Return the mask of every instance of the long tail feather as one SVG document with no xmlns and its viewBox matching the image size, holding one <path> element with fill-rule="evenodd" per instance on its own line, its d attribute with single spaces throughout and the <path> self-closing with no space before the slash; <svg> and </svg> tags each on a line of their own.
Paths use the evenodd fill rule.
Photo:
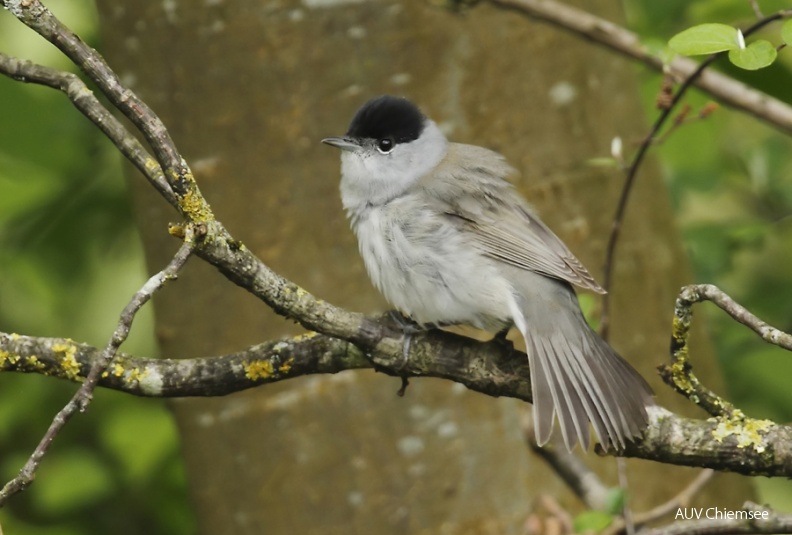
<svg viewBox="0 0 792 535">
<path fill-rule="evenodd" d="M 589 423 L 593 428 L 597 439 L 606 448 L 623 449 L 627 440 L 641 433 L 647 422 L 646 406 L 653 403 L 651 389 L 643 378 L 620 356 L 588 326 L 578 306 L 573 290 L 563 283 L 551 280 L 555 294 L 534 291 L 528 296 L 516 295 L 515 324 L 524 337 L 529 357 L 534 402 L 533 407 L 537 442 L 541 445 L 549 440 L 557 416 L 565 446 L 571 450 L 577 442 L 587 449 L 590 440 Z"/>
</svg>

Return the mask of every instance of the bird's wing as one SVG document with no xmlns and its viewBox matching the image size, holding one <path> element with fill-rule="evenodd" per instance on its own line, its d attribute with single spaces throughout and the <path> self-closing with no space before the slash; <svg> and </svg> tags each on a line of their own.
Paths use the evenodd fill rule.
<svg viewBox="0 0 792 535">
<path fill-rule="evenodd" d="M 432 173 L 434 186 L 430 188 L 436 207 L 457 224 L 460 229 L 469 232 L 484 253 L 495 259 L 514 266 L 566 281 L 579 287 L 601 293 L 606 292 L 561 240 L 537 217 L 504 177 L 514 174 L 513 170 L 499 154 L 479 147 L 451 144 L 448 161 L 455 165 L 442 164 Z M 459 169 L 464 169 L 466 176 L 476 180 L 460 180 Z"/>
</svg>

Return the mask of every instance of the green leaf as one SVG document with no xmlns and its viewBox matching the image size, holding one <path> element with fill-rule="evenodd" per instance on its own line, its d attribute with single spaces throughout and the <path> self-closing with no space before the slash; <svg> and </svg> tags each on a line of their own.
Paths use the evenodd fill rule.
<svg viewBox="0 0 792 535">
<path fill-rule="evenodd" d="M 607 507 L 607 511 L 612 514 L 615 515 L 621 514 L 624 508 L 626 499 L 626 491 L 619 487 L 614 487 L 608 490 L 606 499 Z"/>
<path fill-rule="evenodd" d="M 597 533 L 608 527 L 613 522 L 613 516 L 607 513 L 600 511 L 590 510 L 582 513 L 576 516 L 573 523 L 574 533 L 594 532 Z"/>
<path fill-rule="evenodd" d="M 783 41 L 788 45 L 792 45 L 792 19 L 786 19 L 782 26 L 781 33 Z"/>
<path fill-rule="evenodd" d="M 715 23 L 708 23 L 689 28 L 672 37 L 669 42 L 669 47 L 678 53 L 684 55 L 695 55 L 710 54 L 739 48 L 737 29 L 727 25 Z"/>
<path fill-rule="evenodd" d="M 774 46 L 769 42 L 765 40 L 759 40 L 751 43 L 743 49 L 735 49 L 729 51 L 729 60 L 737 67 L 748 70 L 757 70 L 768 66 L 773 63 L 777 56 L 777 52 Z"/>
</svg>

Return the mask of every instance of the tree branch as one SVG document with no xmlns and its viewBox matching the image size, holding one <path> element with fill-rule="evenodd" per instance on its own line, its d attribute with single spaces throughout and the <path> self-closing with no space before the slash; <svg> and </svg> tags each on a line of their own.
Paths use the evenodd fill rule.
<svg viewBox="0 0 792 535">
<path fill-rule="evenodd" d="M 159 397 L 206 396 L 223 395 L 253 387 L 311 374 L 334 373 L 348 369 L 372 368 L 393 376 L 438 377 L 461 383 L 473 390 L 492 396 L 505 396 L 531 402 L 527 359 L 523 353 L 511 350 L 498 342 L 483 343 L 442 331 L 414 335 L 409 360 L 403 361 L 400 337 L 386 324 L 367 318 L 362 329 L 372 338 L 371 345 L 391 349 L 367 355 L 355 345 L 316 334 L 257 345 L 238 353 L 217 357 L 179 360 L 141 359 L 121 353 L 100 380 L 100 385 L 141 396 Z M 680 417 L 660 407 L 649 407 L 649 429 L 623 452 L 597 452 L 603 455 L 621 455 L 686 466 L 705 467 L 749 475 L 792 476 L 792 428 L 765 421 L 747 420 L 731 422 L 714 419 L 703 421 Z M 78 381 L 100 350 L 66 340 L 35 338 L 17 335 L 0 334 L 0 370 L 31 372 Z M 79 367 L 63 366 L 67 354 L 74 358 Z"/>
<path fill-rule="evenodd" d="M 723 54 L 717 53 L 711 55 L 697 66 L 682 82 L 654 123 L 649 133 L 639 146 L 627 170 L 625 182 L 619 198 L 610 233 L 606 250 L 603 287 L 609 292 L 612 290 L 612 278 L 616 249 L 630 196 L 636 180 L 639 169 L 651 145 L 657 137 L 660 131 L 689 88 L 698 81 L 707 70 L 705 70 Z M 607 340 L 610 323 L 610 292 L 603 295 L 600 331 Z M 787 12 L 779 12 L 757 22 L 743 31 L 743 36 L 748 36 L 770 23 L 792 14 L 792 9 Z"/>
<path fill-rule="evenodd" d="M 661 376 L 668 385 L 713 416 L 732 420 L 745 418 L 742 412 L 703 385 L 693 373 L 689 358 L 688 337 L 692 320 L 692 305 L 704 301 L 711 301 L 737 321 L 748 327 L 760 336 L 763 340 L 788 350 L 792 350 L 792 336 L 769 325 L 751 313 L 714 285 L 701 284 L 683 287 L 676 301 L 671 340 L 671 363 L 659 367 Z"/>
<path fill-rule="evenodd" d="M 190 221 L 200 223 L 213 220 L 214 216 L 208 204 L 200 192 L 191 170 L 180 154 L 161 119 L 131 90 L 124 86 L 115 72 L 108 66 L 103 57 L 58 20 L 51 11 L 38 0 L 0 0 L 0 4 L 25 24 L 58 48 L 96 84 L 109 101 L 131 121 L 151 146 L 165 178 L 176 197 L 178 210 Z"/>
<path fill-rule="evenodd" d="M 489 0 L 499 7 L 513 10 L 538 20 L 546 22 L 610 49 L 622 55 L 636 60 L 657 71 L 669 74 L 679 81 L 691 77 L 698 67 L 697 63 L 689 58 L 677 57 L 666 64 L 660 56 L 653 54 L 641 44 L 639 36 L 611 22 L 571 6 L 552 0 Z M 792 107 L 777 99 L 718 72 L 709 71 L 698 77 L 694 85 L 729 107 L 745 112 L 778 129 L 787 135 L 792 134 Z M 792 15 L 792 10 L 784 10 L 761 20 L 775 20 Z"/>
<path fill-rule="evenodd" d="M 62 91 L 78 110 L 82 113 L 102 131 L 128 160 L 143 174 L 160 194 L 176 208 L 177 201 L 166 180 L 162 169 L 142 145 L 101 103 L 78 76 L 72 73 L 61 71 L 16 58 L 0 53 L 0 73 L 18 81 L 42 85 Z"/>
</svg>

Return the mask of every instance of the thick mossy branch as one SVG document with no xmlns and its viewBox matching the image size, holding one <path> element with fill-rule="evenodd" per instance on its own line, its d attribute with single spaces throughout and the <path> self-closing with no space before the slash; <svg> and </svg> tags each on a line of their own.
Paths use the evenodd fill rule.
<svg viewBox="0 0 792 535">
<path fill-rule="evenodd" d="M 144 397 L 161 397 L 220 396 L 292 377 L 317 373 L 335 373 L 349 369 L 371 368 L 371 364 L 354 345 L 342 341 L 310 333 L 289 339 L 256 345 L 239 352 L 218 357 L 187 359 L 161 359 L 137 358 L 120 352 L 103 373 L 99 381 L 100 386 Z M 0 370 L 40 374 L 78 382 L 83 380 L 102 351 L 97 348 L 67 339 L 30 337 L 12 334 L 0 334 Z"/>
<path fill-rule="evenodd" d="M 705 421 L 682 418 L 660 407 L 651 407 L 650 412 L 650 423 L 641 440 L 628 444 L 624 456 L 649 459 L 664 463 L 711 468 L 721 470 L 728 465 L 729 470 L 748 475 L 758 475 L 788 477 L 792 474 L 792 427 L 775 424 L 766 420 L 755 420 L 743 417 L 730 420 L 719 418 L 711 418 Z"/>
<path fill-rule="evenodd" d="M 453 334 L 436 331 L 415 335 L 408 362 L 401 361 L 401 336 L 391 337 L 389 326 L 367 318 L 371 336 L 382 336 L 382 342 L 374 345 L 392 347 L 392 353 L 377 353 L 367 356 L 353 344 L 314 333 L 253 346 L 237 353 L 215 357 L 188 359 L 143 359 L 120 353 L 110 365 L 99 382 L 101 386 L 141 396 L 158 397 L 217 396 L 305 375 L 333 373 L 351 369 L 370 368 L 395 376 L 438 377 L 456 381 L 473 390 L 493 396 L 506 396 L 530 401 L 529 372 L 525 355 L 496 342 L 480 343 Z M 682 418 L 660 407 L 650 407 L 650 428 L 621 454 L 627 456 L 686 466 L 705 467 L 744 474 L 792 477 L 792 428 L 767 421 L 743 418 L 699 420 Z M 75 381 L 81 380 L 99 354 L 98 349 L 68 340 L 0 334 L 0 370 L 37 373 Z"/>
</svg>

